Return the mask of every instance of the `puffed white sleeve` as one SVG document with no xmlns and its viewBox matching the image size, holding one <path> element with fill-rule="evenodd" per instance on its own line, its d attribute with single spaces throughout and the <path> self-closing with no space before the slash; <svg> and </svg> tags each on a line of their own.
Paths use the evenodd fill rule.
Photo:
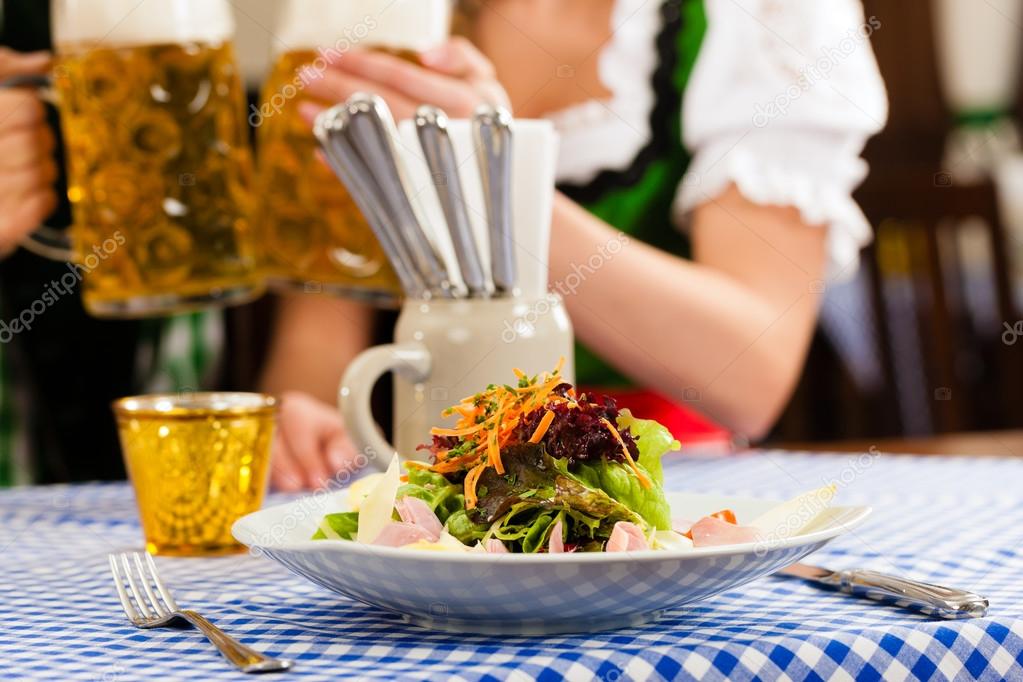
<svg viewBox="0 0 1023 682">
<path fill-rule="evenodd" d="M 872 237 L 870 225 L 850 194 L 867 174 L 867 165 L 860 155 L 867 139 L 881 129 L 887 116 L 886 93 L 868 38 L 882 24 L 874 17 L 865 18 L 860 0 L 706 0 L 707 31 L 683 100 L 682 129 L 692 160 L 676 198 L 676 216 L 682 226 L 691 211 L 734 184 L 745 197 L 758 204 L 796 207 L 806 223 L 828 228 L 829 275 L 838 276 L 854 273 L 859 251 Z"/>
</svg>

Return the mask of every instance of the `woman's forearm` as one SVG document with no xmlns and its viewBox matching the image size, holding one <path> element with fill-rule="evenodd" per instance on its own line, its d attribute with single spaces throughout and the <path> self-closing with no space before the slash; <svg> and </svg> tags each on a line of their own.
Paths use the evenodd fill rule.
<svg viewBox="0 0 1023 682">
<path fill-rule="evenodd" d="M 622 373 L 679 401 L 686 401 L 733 430 L 755 438 L 765 434 L 785 404 L 800 373 L 818 309 L 818 287 L 824 262 L 823 230 L 801 224 L 793 210 L 752 206 L 732 189 L 693 216 L 694 255 L 699 262 L 684 261 L 619 233 L 561 195 L 556 201 L 551 253 L 552 285 L 564 294 L 578 337 Z"/>
<path fill-rule="evenodd" d="M 335 404 L 341 376 L 350 361 L 372 343 L 373 310 L 369 307 L 352 301 L 308 294 L 294 294 L 280 297 L 272 340 L 261 381 L 263 390 L 274 393 L 296 390 L 307 392 L 330 404 Z"/>
</svg>

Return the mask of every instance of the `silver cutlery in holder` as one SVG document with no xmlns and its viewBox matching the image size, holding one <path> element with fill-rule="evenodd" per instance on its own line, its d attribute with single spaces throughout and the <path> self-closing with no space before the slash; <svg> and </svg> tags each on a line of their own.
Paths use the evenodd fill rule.
<svg viewBox="0 0 1023 682">
<path fill-rule="evenodd" d="M 448 118 L 443 111 L 435 107 L 424 105 L 417 110 L 415 120 L 418 136 L 437 194 L 443 212 L 462 277 L 470 297 L 486 297 L 492 293 L 493 287 L 487 280 L 465 201 L 457 158 L 448 130 Z"/>
<path fill-rule="evenodd" d="M 396 271 L 405 271 L 405 277 L 399 276 L 407 296 L 418 298 L 428 297 L 453 297 L 452 285 L 447 269 L 424 230 L 419 216 L 406 187 L 404 163 L 396 147 L 399 143 L 392 116 L 385 102 L 379 96 L 356 93 L 345 103 L 327 110 L 316 120 L 315 133 L 331 165 L 338 173 L 369 221 Z M 387 252 L 387 243 L 393 247 Z M 404 286 L 407 280 L 412 288 Z"/>
<path fill-rule="evenodd" d="M 314 131 L 332 168 L 349 190 L 369 222 L 402 283 L 406 297 L 416 299 L 514 297 L 539 298 L 547 293 L 547 268 L 556 138 L 548 122 L 512 120 L 510 113 L 499 107 L 481 106 L 471 120 L 450 120 L 441 109 L 424 105 L 417 110 L 414 120 L 402 122 L 400 131 L 381 97 L 359 93 L 319 115 Z"/>
<path fill-rule="evenodd" d="M 512 162 L 512 135 L 510 114 L 502 108 L 485 105 L 478 109 L 473 119 L 473 135 L 486 204 L 490 241 L 491 264 L 494 287 L 500 294 L 511 295 L 516 291 L 518 282 L 513 231 L 511 192 Z"/>
<path fill-rule="evenodd" d="M 530 375 L 551 370 L 563 360 L 562 377 L 574 382 L 573 333 L 561 296 L 548 292 L 547 267 L 557 138 L 549 121 L 513 121 L 508 111 L 482 106 L 472 120 L 449 120 L 442 110 L 424 105 L 417 110 L 415 118 L 395 126 L 382 99 L 361 93 L 319 115 L 315 129 L 325 156 L 365 214 L 399 275 L 407 296 L 395 327 L 395 343 L 367 349 L 349 364 L 339 390 L 339 404 L 356 449 L 372 454 L 372 465 L 385 468 L 395 451 L 410 456 L 452 400 L 518 368 Z M 393 444 L 382 438 L 371 411 L 370 391 L 380 377 L 390 371 L 394 375 Z"/>
</svg>

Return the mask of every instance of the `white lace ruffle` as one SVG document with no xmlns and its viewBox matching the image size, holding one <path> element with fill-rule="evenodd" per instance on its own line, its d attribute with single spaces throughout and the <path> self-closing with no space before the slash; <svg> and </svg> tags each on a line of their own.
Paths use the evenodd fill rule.
<svg viewBox="0 0 1023 682">
<path fill-rule="evenodd" d="M 859 137 L 843 140 L 836 135 L 815 131 L 781 133 L 776 131 L 751 133 L 716 139 L 696 153 L 677 195 L 676 209 L 680 225 L 695 207 L 716 197 L 734 183 L 743 196 L 757 204 L 795 207 L 806 224 L 829 227 L 827 246 L 829 258 L 828 276 L 840 279 L 856 272 L 859 250 L 871 241 L 871 226 L 850 194 L 867 174 L 867 164 L 858 156 L 862 143 Z"/>
<path fill-rule="evenodd" d="M 556 177 L 559 182 L 587 184 L 602 170 L 626 170 L 651 138 L 649 117 L 656 101 L 650 83 L 658 64 L 656 37 L 662 27 L 660 12 L 661 2 L 654 0 L 617 0 L 612 15 L 613 36 L 600 55 L 598 65 L 600 79 L 612 95 L 606 100 L 590 100 L 548 115 L 561 137 Z"/>
</svg>

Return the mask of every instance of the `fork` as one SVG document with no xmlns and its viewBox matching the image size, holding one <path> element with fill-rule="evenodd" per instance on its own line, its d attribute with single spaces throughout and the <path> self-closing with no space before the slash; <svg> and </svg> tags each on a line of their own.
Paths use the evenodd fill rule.
<svg viewBox="0 0 1023 682">
<path fill-rule="evenodd" d="M 200 630 L 225 658 L 246 674 L 288 670 L 293 664 L 289 661 L 270 658 L 246 646 L 232 638 L 195 611 L 180 609 L 160 578 L 151 554 L 129 553 L 116 555 L 109 555 L 109 561 L 119 598 L 127 617 L 136 627 L 146 629 L 177 625 L 187 622 Z"/>
</svg>

